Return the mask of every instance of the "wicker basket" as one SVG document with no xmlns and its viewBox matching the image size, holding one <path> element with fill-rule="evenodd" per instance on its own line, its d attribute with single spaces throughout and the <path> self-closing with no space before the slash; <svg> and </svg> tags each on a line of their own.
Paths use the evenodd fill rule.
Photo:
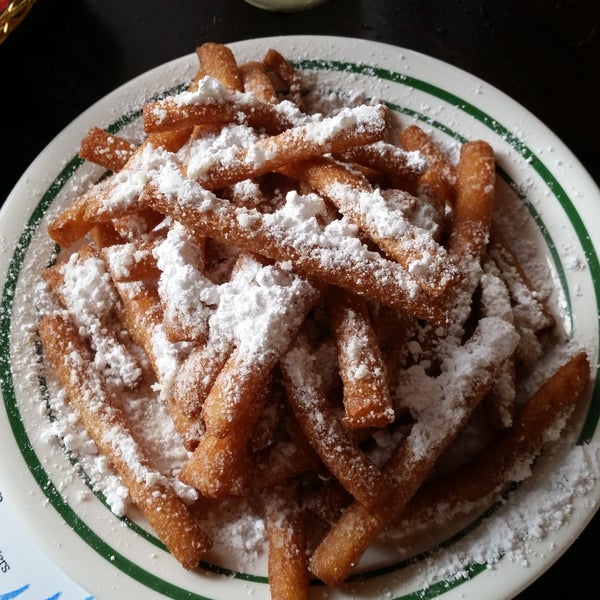
<svg viewBox="0 0 600 600">
<path fill-rule="evenodd" d="M 35 2 L 35 0 L 14 0 L 10 2 L 4 2 L 0 0 L 0 44 L 2 44 L 8 36 L 23 20 L 27 15 Z"/>
</svg>

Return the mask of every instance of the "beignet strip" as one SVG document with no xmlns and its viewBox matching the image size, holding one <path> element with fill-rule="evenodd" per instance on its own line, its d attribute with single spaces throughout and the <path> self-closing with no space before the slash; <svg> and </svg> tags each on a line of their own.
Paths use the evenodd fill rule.
<svg viewBox="0 0 600 600">
<path fill-rule="evenodd" d="M 271 303 L 259 310 L 271 325 L 263 324 L 262 339 L 254 341 L 265 346 L 268 342 L 268 329 L 276 326 L 279 318 L 285 325 L 279 328 L 281 335 L 277 342 L 285 345 L 286 331 L 298 321 L 316 298 L 316 290 L 309 284 L 294 276 L 285 275 L 275 266 L 265 267 L 262 261 L 250 254 L 242 252 L 238 254 L 228 283 L 216 287 L 215 301 L 218 305 L 210 315 L 209 322 L 216 331 L 204 341 L 197 344 L 182 364 L 175 377 L 173 388 L 173 399 L 183 412 L 191 418 L 199 418 L 205 402 L 214 385 L 213 395 L 206 410 L 206 415 L 217 429 L 216 422 L 221 420 L 226 410 L 224 403 L 228 399 L 218 391 L 230 385 L 228 376 L 238 379 L 241 373 L 236 373 L 236 366 L 247 368 L 246 363 L 259 364 L 265 360 L 257 358 L 259 353 L 273 354 L 273 348 L 253 348 L 256 357 L 248 360 L 238 352 L 235 358 L 230 357 L 236 344 L 235 330 L 221 324 L 221 318 L 225 318 L 231 325 L 231 315 L 235 312 L 235 318 L 241 322 L 245 317 L 245 309 L 252 310 L 256 302 Z M 256 284 L 256 280 L 269 276 L 267 271 L 278 280 L 278 284 L 266 289 Z M 251 298 L 252 291 L 259 296 Z M 225 374 L 218 375 L 226 367 Z M 230 286 L 232 294 L 226 291 Z M 215 385 L 220 376 L 220 383 Z"/>
<path fill-rule="evenodd" d="M 196 48 L 196 53 L 199 63 L 199 72 L 204 76 L 214 77 L 227 89 L 231 91 L 243 91 L 243 84 L 242 75 L 238 67 L 237 61 L 231 49 L 224 45 L 212 42 L 206 42 Z"/>
<path fill-rule="evenodd" d="M 284 84 L 286 88 L 285 93 L 286 99 L 293 103 L 303 112 L 304 106 L 302 95 L 302 78 L 299 72 L 275 49 L 269 49 L 263 58 L 263 62 L 266 68 L 274 73 Z"/>
<path fill-rule="evenodd" d="M 114 391 L 122 388 L 135 389 L 141 381 L 143 372 L 139 363 L 122 339 L 122 324 L 117 320 L 119 296 L 109 276 L 104 262 L 95 249 L 89 245 L 83 245 L 78 251 L 70 255 L 68 260 L 56 263 L 42 272 L 42 276 L 55 296 L 85 334 L 95 354 L 95 362 L 102 370 L 108 386 Z M 104 299 L 94 305 L 88 301 L 96 294 Z"/>
<path fill-rule="evenodd" d="M 371 324 L 368 306 L 364 299 L 339 288 L 330 288 L 325 294 L 328 313 L 336 345 L 338 364 L 343 386 L 343 400 L 345 412 L 344 423 L 351 429 L 375 427 L 383 427 L 393 421 L 395 417 L 389 389 L 389 383 L 386 365 L 378 345 L 374 330 Z"/>
<path fill-rule="evenodd" d="M 224 435 L 216 435 L 208 429 L 200 438 L 198 445 L 180 472 L 178 477 L 183 482 L 197 489 L 204 497 L 216 499 L 227 495 L 238 480 L 244 477 L 245 470 L 249 467 L 247 445 L 271 390 L 271 373 L 259 372 L 251 380 L 245 379 L 238 380 L 244 388 L 237 394 L 244 399 L 244 412 L 234 414 Z"/>
<path fill-rule="evenodd" d="M 195 402 L 202 405 L 201 417 L 205 432 L 189 463 L 183 470 L 182 478 L 206 495 L 224 494 L 237 476 L 233 464 L 245 448 L 264 403 L 264 389 L 281 354 L 286 350 L 310 309 L 319 298 L 319 290 L 306 280 L 275 265 L 265 264 L 260 259 L 242 253 L 237 259 L 231 281 L 222 285 L 219 305 L 211 319 L 211 326 L 216 328 L 219 348 L 236 345 L 216 376 L 205 399 L 196 394 Z M 232 317 L 241 324 L 241 331 L 230 327 Z M 181 382 L 193 385 L 195 373 Z M 245 329 L 250 318 L 254 331 Z M 262 319 L 257 323 L 258 312 Z M 204 382 L 199 386 L 205 390 Z"/>
<path fill-rule="evenodd" d="M 355 500 L 344 512 L 315 550 L 311 560 L 311 571 L 328 585 L 338 585 L 346 578 L 353 566 L 357 564 L 369 545 L 391 519 L 403 509 L 425 480 L 438 458 L 458 434 L 477 405 L 492 383 L 503 360 L 512 354 L 518 342 L 518 335 L 511 325 L 499 319 L 489 318 L 481 320 L 474 334 L 464 346 L 456 350 L 448 364 L 461 369 L 461 376 L 454 379 L 448 375 L 440 375 L 448 379 L 441 398 L 435 399 L 412 427 L 408 436 L 402 439 L 385 466 L 383 473 L 392 480 L 393 484 L 381 490 L 374 504 L 368 506 Z"/>
<path fill-rule="evenodd" d="M 497 226 L 492 225 L 488 253 L 496 264 L 510 292 L 514 307 L 513 311 L 516 326 L 528 328 L 536 333 L 555 326 L 555 319 L 548 305 L 540 296 L 526 273 L 517 256 L 500 230 Z"/>
<path fill-rule="evenodd" d="M 159 272 L 158 283 L 158 292 L 163 307 L 164 321 L 163 325 L 167 336 L 173 342 L 191 341 L 204 344 L 208 336 L 208 321 L 214 309 L 213 305 L 216 285 L 205 274 L 205 253 L 206 241 L 197 237 L 177 223 L 172 223 L 164 239 L 154 246 L 154 255 Z"/>
<path fill-rule="evenodd" d="M 72 203 L 63 209 L 49 224 L 47 230 L 49 235 L 53 241 L 64 248 L 68 248 L 87 234 L 95 224 L 94 220 L 88 218 L 88 208 L 91 201 L 110 187 L 110 179 L 105 179 L 95 184 L 94 187 L 85 192 Z"/>
<path fill-rule="evenodd" d="M 263 502 L 268 540 L 268 572 L 271 600 L 309 600 L 309 582 L 307 533 L 302 512 L 295 496 L 294 490 L 281 486 L 266 491 L 263 497 Z"/>
<path fill-rule="evenodd" d="M 310 276 L 353 291 L 368 298 L 403 309 L 420 318 L 440 324 L 446 324 L 448 306 L 424 293 L 412 276 L 400 265 L 368 250 L 358 238 L 350 237 L 343 232 L 341 236 L 333 240 L 326 234 L 333 228 L 317 230 L 305 240 L 305 236 L 296 234 L 285 219 L 280 220 L 278 214 L 268 215 L 242 207 L 237 207 L 226 201 L 221 200 L 176 172 L 172 172 L 168 187 L 161 187 L 160 181 L 148 186 L 144 194 L 144 202 L 156 210 L 175 219 L 200 235 L 213 238 L 281 262 L 290 261 L 299 270 Z M 177 193 L 185 185 L 185 197 Z"/>
<path fill-rule="evenodd" d="M 187 175 L 197 180 L 203 188 L 211 190 L 219 189 L 240 181 L 257 177 L 266 173 L 275 171 L 286 164 L 332 152 L 340 151 L 353 146 L 371 143 L 382 139 L 387 130 L 386 109 L 382 105 L 375 107 L 361 107 L 357 109 L 345 109 L 342 114 L 290 128 L 280 134 L 260 139 L 248 147 L 241 148 L 232 156 L 231 148 L 211 156 L 206 164 L 202 163 L 193 169 L 188 167 Z"/>
<path fill-rule="evenodd" d="M 369 236 L 381 249 L 410 272 L 427 292 L 435 296 L 441 294 L 458 280 L 458 274 L 455 267 L 450 261 L 445 248 L 436 242 L 429 232 L 413 225 L 404 216 L 400 199 L 396 200 L 394 194 L 401 196 L 406 193 L 399 190 L 385 194 L 377 190 L 373 190 L 367 181 L 351 172 L 343 165 L 324 157 L 304 161 L 284 167 L 282 172 L 299 180 L 326 197 L 350 220 Z"/>
<path fill-rule="evenodd" d="M 515 400 L 516 396 L 516 379 L 515 356 L 511 356 L 506 359 L 496 380 L 482 401 L 483 409 L 487 421 L 493 430 L 498 431 L 512 425 Z M 488 257 L 484 257 L 483 265 L 484 271 L 480 280 L 480 314 L 484 317 L 499 317 L 514 325 L 514 318 L 508 290 L 494 262 Z"/>
<path fill-rule="evenodd" d="M 102 454 L 107 458 L 129 491 L 133 501 L 147 519 L 151 526 L 173 555 L 187 570 L 197 567 L 202 557 L 211 545 L 210 539 L 202 530 L 166 479 L 154 468 L 132 434 L 122 413 L 111 401 L 91 363 L 90 354 L 80 338 L 74 324 L 60 315 L 46 315 L 39 321 L 39 332 L 46 359 L 55 371 L 89 434 Z M 130 449 L 127 453 L 122 452 L 125 445 Z"/>
<path fill-rule="evenodd" d="M 199 421 L 186 415 L 175 402 L 172 395 L 172 383 L 180 363 L 180 359 L 177 347 L 168 340 L 163 327 L 163 310 L 157 288 L 153 281 L 120 281 L 114 265 L 107 261 L 107 267 L 121 300 L 121 307 L 119 318 L 133 339 L 143 350 L 150 364 L 176 429 L 181 436 L 185 446 L 194 445 L 201 430 Z M 93 239 L 101 250 L 114 238 L 114 230 L 110 224 L 96 225 L 92 231 Z M 110 259 L 110 252 L 105 256 Z"/>
<path fill-rule="evenodd" d="M 402 184 L 411 183 L 421 178 L 427 167 L 427 163 L 422 154 L 418 152 L 407 151 L 400 147 L 384 141 L 380 141 L 370 144 L 351 148 L 340 153 L 335 157 L 347 162 L 354 162 L 389 176 L 398 188 Z"/>
<path fill-rule="evenodd" d="M 248 356 L 238 348 L 230 355 L 217 376 L 203 404 L 202 411 L 202 419 L 207 432 L 217 437 L 224 437 L 236 432 L 238 421 L 246 419 L 250 407 L 254 404 L 256 395 L 260 394 L 274 366 L 277 362 L 276 354 L 269 361 L 259 361 L 256 356 Z"/>
<path fill-rule="evenodd" d="M 161 394 L 164 398 L 171 417 L 184 443 L 187 448 L 194 445 L 202 429 L 199 420 L 183 412 L 174 400 L 172 394 L 172 384 L 179 362 L 176 349 L 167 338 L 162 325 L 162 308 L 156 288 L 136 282 L 116 283 L 116 286 L 123 303 L 123 312 L 121 318 L 132 337 L 145 351 L 161 389 Z"/>
<path fill-rule="evenodd" d="M 206 77 L 199 80 L 196 89 L 171 97 L 145 104 L 143 108 L 143 125 L 145 133 L 152 134 L 193 127 L 199 125 L 233 123 L 243 120 L 256 129 L 265 131 L 270 134 L 280 133 L 292 125 L 289 116 L 275 104 L 261 101 L 249 93 L 229 91 L 214 78 Z"/>
<path fill-rule="evenodd" d="M 480 140 L 467 142 L 461 146 L 460 159 L 457 167 L 456 188 L 456 198 L 453 209 L 452 218 L 452 226 L 448 242 L 450 254 L 458 260 L 467 261 L 481 258 L 487 247 L 490 235 L 495 187 L 495 161 L 494 150 L 487 142 Z"/>
<path fill-rule="evenodd" d="M 448 241 L 448 251 L 463 276 L 456 288 L 455 303 L 451 319 L 454 337 L 458 337 L 459 330 L 465 326 L 472 309 L 472 301 L 482 273 L 482 261 L 489 242 L 495 192 L 495 160 L 493 148 L 485 141 L 477 140 L 463 144 L 457 169 L 456 196 L 452 213 L 452 223 Z"/>
<path fill-rule="evenodd" d="M 173 384 L 173 400 L 177 405 L 190 419 L 195 420 L 200 418 L 204 402 L 210 391 L 219 373 L 225 364 L 233 348 L 233 342 L 225 344 L 197 344 L 178 369 Z"/>
<path fill-rule="evenodd" d="M 102 252 L 108 262 L 112 264 L 120 264 L 119 270 L 114 270 L 113 275 L 115 281 L 120 282 L 152 280 L 156 280 L 160 275 L 160 271 L 157 266 L 156 261 L 153 255 L 154 242 L 146 242 L 142 241 L 137 244 L 121 241 L 104 247 Z"/>
<path fill-rule="evenodd" d="M 398 138 L 401 145 L 407 151 L 420 152 L 426 159 L 427 167 L 419 180 L 418 187 L 419 191 L 436 201 L 438 214 L 443 218 L 446 206 L 452 206 L 454 202 L 455 192 L 456 169 L 448 157 L 426 132 L 417 125 L 411 125 L 399 131 Z"/>
<path fill-rule="evenodd" d="M 281 360 L 280 365 L 288 400 L 300 427 L 306 438 L 323 462 L 346 489 L 359 501 L 368 505 L 374 503 L 380 492 L 389 483 L 378 468 L 370 461 L 351 437 L 340 421 L 329 399 L 325 397 L 321 380 L 309 344 L 301 332 L 295 340 L 294 344 Z"/>
<path fill-rule="evenodd" d="M 249 457 L 250 461 L 248 469 L 229 489 L 229 493 L 233 495 L 246 496 L 252 495 L 264 488 L 280 484 L 288 479 L 292 479 L 315 470 L 315 464 L 319 460 L 313 452 L 307 452 L 304 448 L 300 448 L 291 441 L 282 440 L 254 453 Z"/>
<path fill-rule="evenodd" d="M 274 314 L 274 318 L 282 321 L 284 325 L 279 330 L 279 338 L 275 340 L 266 339 L 265 346 L 248 351 L 242 345 L 238 346 L 230 356 L 215 380 L 211 389 L 203 404 L 202 417 L 206 431 L 219 437 L 223 437 L 235 430 L 237 420 L 243 419 L 254 396 L 259 392 L 265 381 L 276 365 L 280 357 L 288 348 L 309 311 L 318 298 L 318 290 L 305 286 L 298 296 L 290 298 L 288 307 L 283 307 Z"/>
<path fill-rule="evenodd" d="M 92 127 L 84 137 L 80 145 L 79 156 L 84 159 L 99 165 L 113 172 L 118 171 L 123 168 L 137 147 L 127 140 L 116 135 L 109 133 L 98 127 Z"/>
<path fill-rule="evenodd" d="M 143 190 L 143 184 L 139 181 L 134 185 L 136 171 L 146 168 L 144 162 L 149 157 L 155 156 L 158 151 L 151 142 L 141 144 L 131 155 L 125 165 L 117 172 L 106 178 L 101 180 L 88 190 L 79 196 L 74 202 L 63 209 L 48 225 L 48 233 L 55 242 L 64 248 L 70 247 L 87 234 L 95 225 L 117 219 L 129 217 L 138 212 L 144 213 L 149 216 L 151 211 L 144 205 L 139 202 L 139 195 Z M 167 151 L 163 147 L 161 151 Z"/>
<path fill-rule="evenodd" d="M 244 91 L 253 95 L 263 102 L 272 103 L 277 103 L 279 100 L 271 80 L 265 70 L 265 66 L 262 62 L 252 61 L 239 66 L 242 77 Z"/>
</svg>

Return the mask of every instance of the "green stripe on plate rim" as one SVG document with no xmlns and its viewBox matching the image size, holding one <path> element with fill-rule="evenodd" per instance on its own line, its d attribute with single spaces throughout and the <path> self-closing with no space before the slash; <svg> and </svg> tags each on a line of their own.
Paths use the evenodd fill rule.
<svg viewBox="0 0 600 600">
<path fill-rule="evenodd" d="M 71 159 L 51 184 L 32 213 L 18 241 L 10 262 L 0 304 L 0 384 L 10 425 L 22 455 L 33 477 L 48 500 L 75 533 L 112 565 L 147 587 L 171 598 L 187 597 L 191 600 L 210 600 L 205 597 L 170 583 L 146 571 L 116 551 L 93 531 L 89 527 L 66 502 L 49 478 L 35 452 L 26 432 L 17 404 L 10 362 L 10 326 L 14 295 L 19 275 L 34 234 L 46 212 L 62 188 L 84 162 L 77 155 Z M 439 87 L 403 74 L 365 64 L 312 59 L 291 62 L 302 70 L 326 70 L 352 73 L 379 78 L 426 92 L 465 112 L 505 139 L 516 152 L 529 162 L 561 205 L 572 225 L 584 249 L 598 304 L 600 266 L 586 228 L 565 191 L 542 161 L 504 126 L 473 105 Z M 505 172 L 499 171 L 500 176 L 512 187 L 526 206 L 543 235 L 556 267 L 566 300 L 566 314 L 572 321 L 572 310 L 564 270 L 555 246 L 539 214 L 528 200 L 516 187 Z M 420 600 L 434 598 L 484 571 L 485 565 L 472 564 L 463 578 L 445 580 L 394 600 Z M 596 387 L 578 443 L 584 443 L 592 438 L 600 416 L 600 398 Z M 464 138 L 441 123 L 405 107 L 390 103 L 390 108 L 424 122 L 462 142 Z M 258 583 L 268 583 L 267 578 L 234 571 L 203 562 L 200 566 L 210 571 Z M 142 110 L 135 110 L 122 116 L 106 128 L 109 132 L 116 133 L 140 117 Z M 407 566 L 411 560 L 382 569 L 373 570 L 356 576 L 357 580 L 373 577 Z M 163 549 L 162 542 L 125 517 L 126 524 L 143 537 Z M 154 97 L 158 98 L 185 90 L 185 83 Z M 45 383 L 40 380 L 41 394 L 45 394 Z M 105 500 L 97 494 L 105 505 Z"/>
</svg>

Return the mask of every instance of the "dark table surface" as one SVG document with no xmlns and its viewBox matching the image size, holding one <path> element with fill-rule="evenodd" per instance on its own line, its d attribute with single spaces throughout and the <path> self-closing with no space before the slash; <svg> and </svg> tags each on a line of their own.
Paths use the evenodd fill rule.
<svg viewBox="0 0 600 600">
<path fill-rule="evenodd" d="M 111 90 L 148 69 L 190 52 L 203 41 L 228 42 L 251 38 L 284 34 L 341 35 L 385 42 L 425 53 L 461 68 L 496 86 L 534 113 L 568 145 L 596 181 L 600 184 L 600 97 L 597 91 L 600 83 L 600 2 L 596 0 L 445 0 L 332 0 L 308 11 L 290 14 L 268 13 L 238 0 L 60 0 L 39 0 L 21 25 L 0 46 L 0 203 L 33 159 L 73 118 Z M 598 595 L 596 580 L 600 519 L 598 515 L 566 554 L 517 599 L 563 598 L 587 582 Z"/>
</svg>

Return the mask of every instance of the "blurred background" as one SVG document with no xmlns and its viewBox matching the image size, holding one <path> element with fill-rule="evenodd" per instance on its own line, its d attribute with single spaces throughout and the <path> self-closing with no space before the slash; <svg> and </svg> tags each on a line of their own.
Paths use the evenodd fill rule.
<svg viewBox="0 0 600 600">
<path fill-rule="evenodd" d="M 205 41 L 227 42 L 270 35 L 307 34 L 343 35 L 390 43 L 428 54 L 468 71 L 501 89 L 539 117 L 570 147 L 595 178 L 600 181 L 598 98 L 600 44 L 598 0 L 403 0 L 330 0 L 309 10 L 293 13 L 270 13 L 239 0 L 97 0 L 38 0 L 19 26 L 0 45 L 0 112 L 2 116 L 0 198 L 4 199 L 21 173 L 50 140 L 78 114 L 111 90 L 135 76 L 170 59 L 192 52 L 195 46 Z"/>
</svg>

